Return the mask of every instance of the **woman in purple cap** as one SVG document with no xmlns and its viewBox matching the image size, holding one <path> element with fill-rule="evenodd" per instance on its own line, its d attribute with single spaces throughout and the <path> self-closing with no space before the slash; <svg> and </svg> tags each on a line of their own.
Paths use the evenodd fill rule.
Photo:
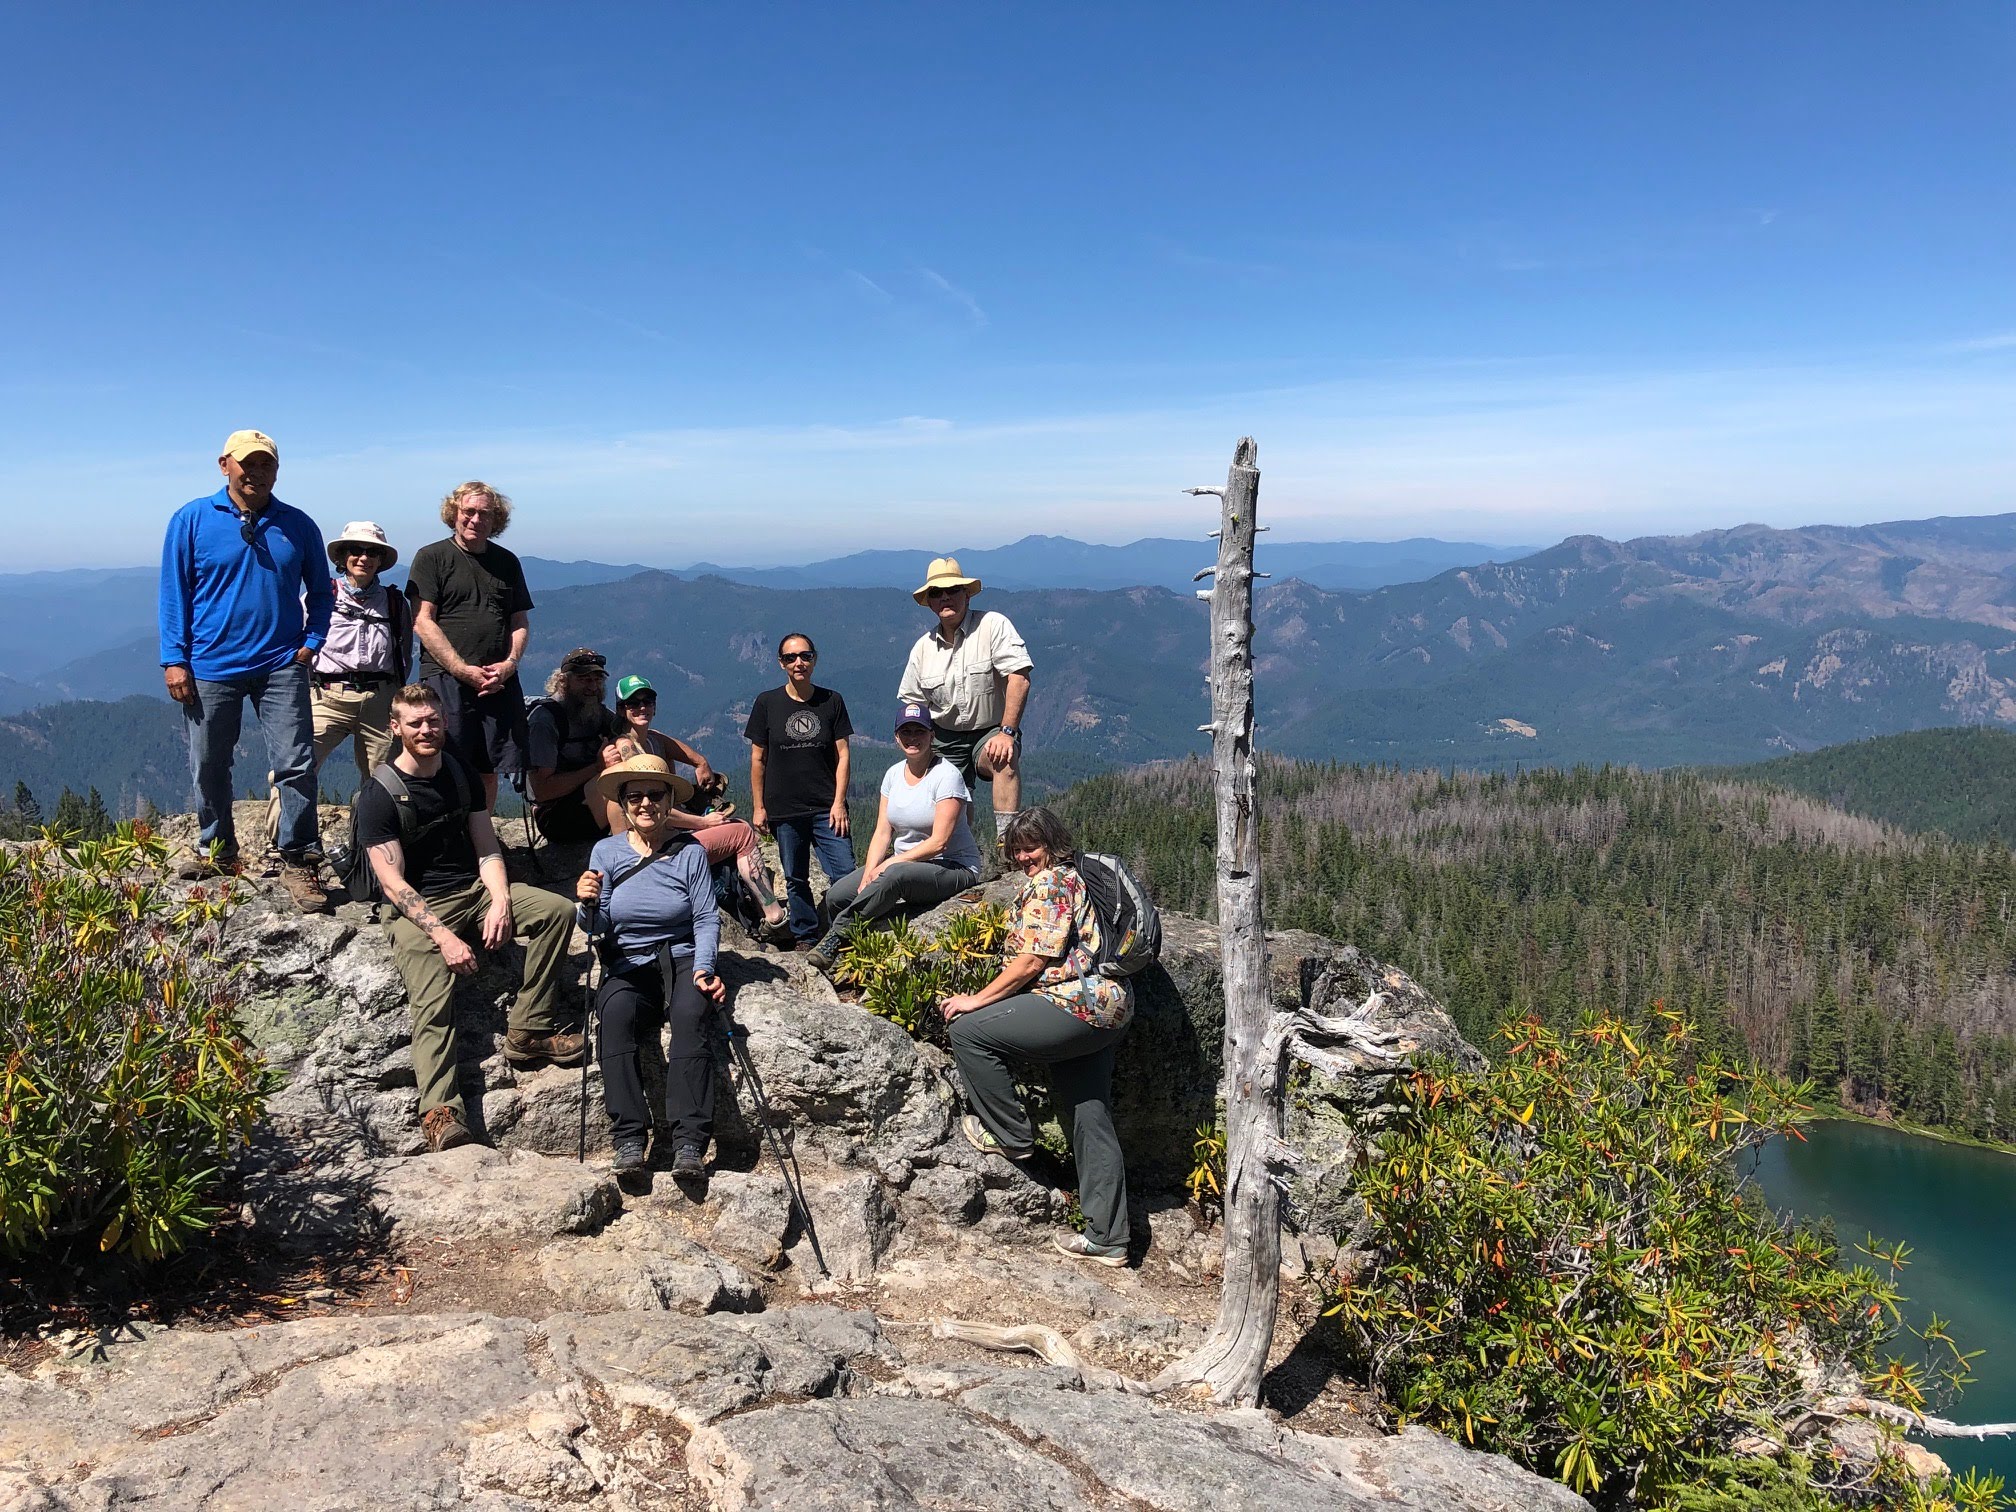
<svg viewBox="0 0 2016 1512">
<path fill-rule="evenodd" d="M 901 707 L 894 734 L 905 759 L 891 766 L 882 779 L 877 821 L 864 865 L 832 886 L 825 897 L 830 919 L 826 935 L 806 959 L 822 972 L 832 968 L 844 928 L 855 919 L 869 920 L 921 912 L 978 884 L 981 858 L 969 828 L 970 791 L 956 767 L 936 754 L 929 709 L 913 702 Z"/>
</svg>

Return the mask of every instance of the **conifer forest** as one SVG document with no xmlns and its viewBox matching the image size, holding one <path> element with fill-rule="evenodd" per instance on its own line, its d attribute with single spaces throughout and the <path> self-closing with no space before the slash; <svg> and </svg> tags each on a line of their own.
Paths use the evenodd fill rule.
<svg viewBox="0 0 2016 1512">
<path fill-rule="evenodd" d="M 1263 874 L 1267 927 L 1325 933 L 1402 967 L 1445 1002 L 1470 1042 L 1485 1046 L 1506 1017 L 1534 1013 L 1558 1027 L 1597 1010 L 1642 1020 L 1658 1001 L 1696 1017 L 1708 1044 L 1814 1084 L 1821 1102 L 1983 1139 L 2016 1140 L 2016 858 L 2006 846 L 1911 833 L 1781 791 L 1700 774 L 1610 767 L 1486 774 L 1270 761 L 1261 770 Z M 1083 846 L 1127 857 L 1164 906 L 1209 917 L 1213 906 L 1213 798 L 1208 767 L 1196 759 L 1111 773 L 1080 783 L 1056 802 Z"/>
</svg>

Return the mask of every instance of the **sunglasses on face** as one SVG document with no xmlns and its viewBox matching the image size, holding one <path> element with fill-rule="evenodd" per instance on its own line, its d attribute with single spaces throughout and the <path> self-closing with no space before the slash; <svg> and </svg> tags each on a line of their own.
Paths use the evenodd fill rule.
<svg viewBox="0 0 2016 1512">
<path fill-rule="evenodd" d="M 626 790 L 621 797 L 626 806 L 633 807 L 648 803 L 655 805 L 662 805 L 667 800 L 667 790 L 660 788 L 644 790 Z"/>
<path fill-rule="evenodd" d="M 960 594 L 965 590 L 957 588 L 934 588 L 927 590 L 926 598 L 930 601 L 937 601 L 953 598 Z"/>
<path fill-rule="evenodd" d="M 626 708 L 648 708 L 655 707 L 657 700 L 655 694 L 641 694 L 624 701 L 620 706 Z"/>
<path fill-rule="evenodd" d="M 780 661 L 785 663 L 800 662 L 811 662 L 816 660 L 816 654 L 812 652 L 785 652 L 780 655 Z"/>
</svg>

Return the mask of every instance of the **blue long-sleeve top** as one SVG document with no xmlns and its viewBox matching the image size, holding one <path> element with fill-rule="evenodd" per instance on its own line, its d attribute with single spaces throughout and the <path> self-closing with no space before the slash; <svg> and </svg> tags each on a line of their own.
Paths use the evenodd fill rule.
<svg viewBox="0 0 2016 1512">
<path fill-rule="evenodd" d="M 334 599 L 328 559 L 319 529 L 307 514 L 273 498 L 255 519 L 252 543 L 243 540 L 240 513 L 225 488 L 185 504 L 170 518 L 162 549 L 158 604 L 160 665 L 186 665 L 199 681 L 226 681 L 260 675 L 284 667 L 302 647 L 319 649 L 328 632 Z"/>
<path fill-rule="evenodd" d="M 601 839 L 590 852 L 589 868 L 601 874 L 600 899 L 594 908 L 577 903 L 577 920 L 585 932 L 610 936 L 615 969 L 627 969 L 654 961 L 661 947 L 669 947 L 673 956 L 683 961 L 690 957 L 694 973 L 713 974 L 719 943 L 719 915 L 712 877 L 704 846 L 690 839 L 678 843 L 674 852 L 646 865 L 625 834 Z M 612 892 L 613 884 L 641 866 Z"/>
</svg>

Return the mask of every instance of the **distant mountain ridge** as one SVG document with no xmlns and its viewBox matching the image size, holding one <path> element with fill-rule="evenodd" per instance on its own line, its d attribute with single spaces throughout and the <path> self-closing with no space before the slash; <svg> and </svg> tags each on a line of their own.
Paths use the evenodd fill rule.
<svg viewBox="0 0 2016 1512">
<path fill-rule="evenodd" d="M 1748 761 L 1906 730 L 1961 724 L 2016 726 L 2016 515 L 1780 531 L 1757 526 L 1623 542 L 1581 536 L 1517 561 L 1466 565 L 1421 581 L 1344 594 L 1291 578 L 1262 585 L 1256 600 L 1260 740 L 1280 755 L 1435 766 L 1509 767 L 1611 760 L 1656 766 Z M 777 678 L 773 644 L 788 629 L 813 633 L 822 649 L 821 680 L 846 694 L 860 728 L 873 734 L 910 644 L 929 622 L 903 592 L 886 587 L 787 589 L 645 570 L 619 581 L 540 589 L 531 669 L 535 682 L 563 648 L 584 643 L 605 649 L 616 671 L 645 670 L 659 686 L 663 726 L 713 742 L 715 760 L 738 758 L 748 699 Z M 1013 590 L 994 577 L 979 602 L 1010 614 L 1031 644 L 1038 670 L 1028 743 L 1078 761 L 1126 764 L 1194 752 L 1204 714 L 1205 607 L 1187 588 Z M 159 693 L 151 636 L 61 668 L 64 687 L 100 698 Z"/>
<path fill-rule="evenodd" d="M 157 570 L 150 566 L 0 575 L 0 714 L 66 698 L 115 698 L 156 689 L 114 669 L 141 664 L 152 668 Z M 1126 546 L 1095 546 L 1060 537 L 1029 536 L 1006 547 L 956 549 L 963 567 L 998 588 L 1074 587 L 1105 589 L 1159 585 L 1182 592 L 1211 555 L 1209 542 L 1149 539 Z M 935 550 L 869 551 L 798 567 L 740 568 L 704 564 L 674 569 L 585 561 L 561 561 L 530 555 L 521 558 L 533 593 L 613 582 L 647 571 L 664 571 L 685 581 L 711 576 L 749 584 L 782 588 L 877 587 L 909 590 L 921 581 Z M 1455 566 L 1531 550 L 1418 538 L 1404 542 L 1269 543 L 1262 549 L 1277 578 L 1295 575 L 1330 588 L 1361 588 L 1425 577 Z M 403 581 L 403 564 L 388 579 Z"/>
</svg>

